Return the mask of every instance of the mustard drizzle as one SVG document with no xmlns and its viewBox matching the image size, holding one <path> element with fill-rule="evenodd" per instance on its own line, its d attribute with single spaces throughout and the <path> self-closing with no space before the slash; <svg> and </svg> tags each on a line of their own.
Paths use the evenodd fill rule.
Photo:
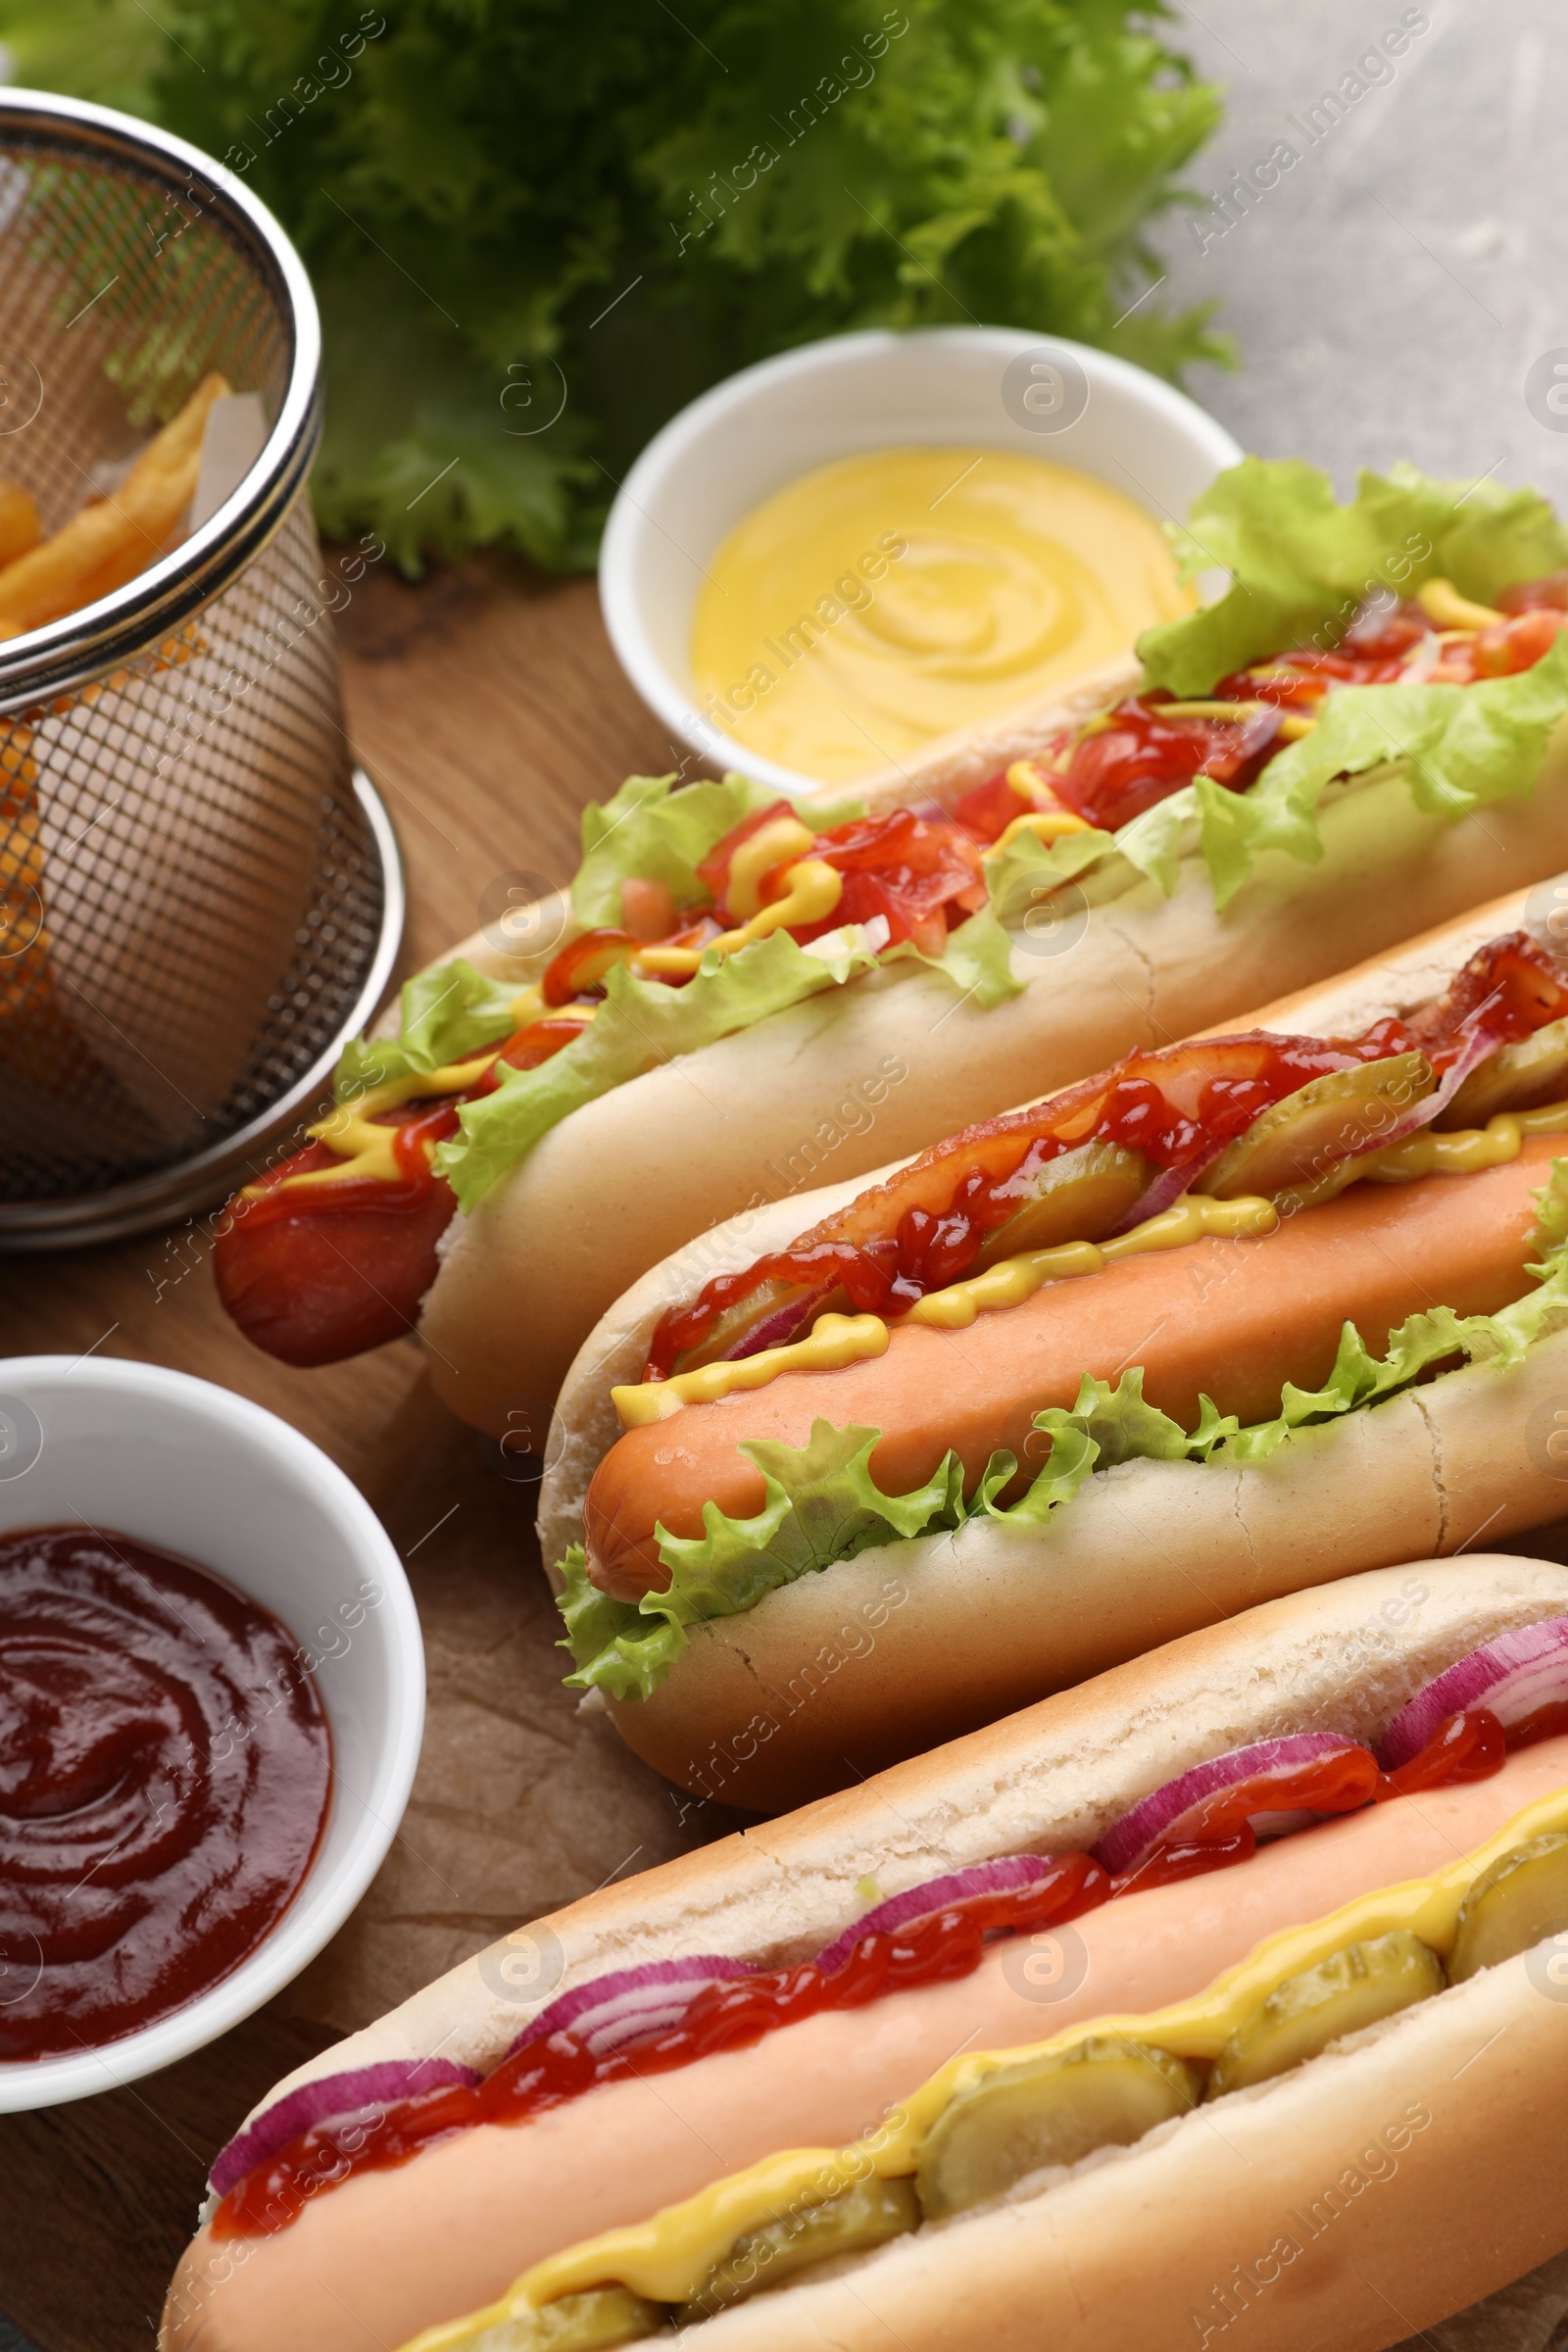
<svg viewBox="0 0 1568 2352">
<path fill-rule="evenodd" d="M 1066 2051 L 1097 2035 L 1128 2036 L 1181 2058 L 1212 2061 L 1241 2024 L 1282 1984 L 1355 1942 L 1404 1929 L 1444 1958 L 1452 1947 L 1463 1898 L 1477 1877 L 1514 1848 L 1537 1836 L 1568 1830 L 1568 1790 L 1557 1790 L 1526 1806 L 1485 1845 L 1435 1874 L 1362 1895 L 1316 1923 L 1280 1930 L 1198 1995 L 1148 2015 L 1115 2014 L 1083 2022 L 1042 2041 L 1003 2050 L 968 2053 L 949 2062 L 870 2133 L 845 2147 L 786 2150 L 719 2180 L 643 2223 L 611 2230 L 532 2266 L 492 2307 L 420 2333 L 402 2352 L 476 2352 L 484 2331 L 526 2317 L 559 2298 L 614 2280 L 659 2303 L 687 2301 L 738 2240 L 771 2221 L 792 2204 L 818 2204 L 868 2178 L 903 2178 L 914 2173 L 923 2139 L 947 2105 L 1002 2068 Z"/>
<path fill-rule="evenodd" d="M 1281 1218 L 1274 1201 L 1254 1195 L 1223 1201 L 1190 1194 L 1129 1232 L 1102 1243 L 1077 1241 L 1005 1258 L 984 1272 L 925 1296 L 900 1321 L 953 1330 L 969 1328 L 981 1313 L 1020 1305 L 1048 1283 L 1093 1274 L 1129 1256 L 1187 1246 L 1202 1238 L 1259 1238 L 1275 1230 Z M 871 1313 L 848 1317 L 830 1313 L 817 1318 L 808 1337 L 745 1358 L 709 1364 L 662 1381 L 615 1386 L 610 1393 L 624 1430 L 667 1418 L 690 1404 L 715 1402 L 733 1394 L 760 1389 L 784 1372 L 835 1369 L 884 1353 L 889 1342 L 888 1325 Z M 1482 1128 L 1442 1133 L 1430 1131 L 1345 1164 L 1355 1172 L 1348 1180 L 1401 1184 L 1431 1173 L 1469 1175 L 1517 1158 L 1526 1137 L 1568 1130 L 1568 1101 L 1520 1113 L 1496 1113 Z"/>
</svg>

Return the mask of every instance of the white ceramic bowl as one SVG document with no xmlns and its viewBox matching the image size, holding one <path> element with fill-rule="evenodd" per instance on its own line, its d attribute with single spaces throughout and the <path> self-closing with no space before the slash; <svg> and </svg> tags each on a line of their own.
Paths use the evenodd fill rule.
<svg viewBox="0 0 1568 2352">
<path fill-rule="evenodd" d="M 387 1851 L 406 1806 L 420 1744 L 424 1699 L 423 1648 L 414 1601 L 397 1553 L 375 1514 L 346 1476 L 313 1444 L 272 1414 L 221 1388 L 172 1370 L 115 1359 L 45 1356 L 0 1359 L 0 1535 L 30 1527 L 87 1523 L 161 1546 L 218 1572 L 279 1616 L 303 1644 L 338 1651 L 318 1666 L 318 1686 L 332 1731 L 334 1777 L 327 1823 L 313 1865 L 294 1901 L 258 1948 L 232 1973 L 172 2016 L 95 2051 L 0 2066 L 0 2112 L 29 2110 L 101 2091 L 155 2071 L 210 2042 L 275 1994 L 318 1953 L 359 1901 Z M 354 1596 L 368 1581 L 384 1597 L 368 1608 Z"/>
<path fill-rule="evenodd" d="M 816 781 L 772 761 L 703 719 L 688 659 L 693 612 L 706 564 L 739 521 L 761 501 L 808 471 L 858 453 L 904 445 L 977 444 L 1056 461 L 1111 483 L 1161 520 L 1184 518 L 1194 496 L 1244 454 L 1226 430 L 1185 395 L 1137 367 L 1081 344 L 1011 329 L 978 327 L 862 332 L 811 343 L 727 378 L 677 415 L 643 451 L 612 504 L 600 558 L 600 594 L 609 634 L 621 664 L 644 700 L 682 741 L 721 767 L 733 767 L 793 796 Z"/>
</svg>

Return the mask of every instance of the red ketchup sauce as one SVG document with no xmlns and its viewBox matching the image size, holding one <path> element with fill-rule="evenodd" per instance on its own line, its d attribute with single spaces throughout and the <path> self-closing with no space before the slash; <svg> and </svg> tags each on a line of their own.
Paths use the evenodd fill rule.
<svg viewBox="0 0 1568 2352">
<path fill-rule="evenodd" d="M 789 868 L 803 854 L 835 866 L 844 877 L 840 901 L 825 918 L 786 927 L 802 947 L 841 925 L 885 921 L 888 949 L 911 942 L 922 955 L 940 956 L 948 934 L 986 902 L 981 853 L 1034 806 L 1054 807 L 1111 832 L 1201 775 L 1233 792 L 1247 791 L 1281 748 L 1284 717 L 1313 713 L 1330 688 L 1393 682 L 1434 624 L 1417 603 L 1364 612 L 1333 650 L 1298 649 L 1220 679 L 1204 702 L 1238 705 L 1234 713 L 1184 714 L 1164 688 L 1125 699 L 1100 724 L 1055 738 L 1033 766 L 1037 789 L 1020 795 L 1003 772 L 962 797 L 950 814 L 905 808 L 829 828 L 761 876 L 758 896 L 764 906 L 787 894 Z M 285 1180 L 334 1162 L 338 1154 L 318 1144 L 287 1160 L 231 1201 L 214 1255 L 222 1303 L 247 1337 L 282 1360 L 305 1367 L 341 1359 L 408 1333 L 438 1269 L 438 1244 L 457 1207 L 449 1186 L 430 1169 L 432 1150 L 458 1131 L 460 1106 L 495 1089 L 487 1072 L 466 1094 L 378 1114 L 397 1131 L 398 1177 L 297 1190 Z M 666 884 L 631 879 L 623 888 L 623 926 L 601 926 L 566 944 L 545 971 L 540 989 L 549 1011 L 505 1042 L 496 1060 L 535 1068 L 580 1035 L 580 1021 L 563 1016 L 603 1000 L 608 972 L 651 945 L 701 950 L 742 915 L 726 904 L 735 853 L 762 826 L 794 810 L 783 801 L 752 813 L 697 868 L 706 901 L 677 908 Z M 916 1224 L 902 1240 L 896 1268 L 885 1252 L 814 1268 L 858 1310 L 906 1309 L 926 1290 L 959 1278 L 987 1229 L 988 1202 L 963 1200 L 938 1231 Z M 1523 670 L 1544 657 L 1564 621 L 1568 574 L 1508 590 L 1500 622 L 1446 647 L 1431 678 L 1457 684 Z M 1158 1130 L 1154 1104 L 1124 1104 L 1128 1140 Z M 706 1329 L 695 1339 L 656 1347 L 648 1376 L 661 1378 Z M 660 975 L 678 988 L 690 974 Z"/>
<path fill-rule="evenodd" d="M 847 1211 L 840 1232 L 825 1228 L 734 1273 L 713 1277 L 687 1305 L 666 1309 L 652 1335 L 644 1379 L 664 1380 L 709 1339 L 719 1319 L 770 1283 L 799 1287 L 794 1300 L 744 1333 L 728 1352 L 740 1357 L 791 1340 L 820 1312 L 830 1292 L 842 1291 L 855 1311 L 898 1316 L 930 1292 L 965 1277 L 987 1239 L 1018 1209 L 1042 1165 L 1090 1142 L 1109 1142 L 1142 1152 L 1150 1172 L 1199 1162 L 1250 1126 L 1270 1105 L 1327 1072 L 1419 1049 L 1441 1078 L 1481 1019 L 1494 1048 L 1513 1043 L 1568 1012 L 1568 979 L 1527 934 L 1515 933 L 1490 943 L 1471 959 L 1443 998 L 1404 1020 L 1385 1018 L 1358 1039 L 1326 1041 L 1262 1033 L 1132 1054 L 1112 1070 L 1027 1110 L 981 1123 L 926 1153 L 900 1177 Z M 897 1203 L 907 1191 L 940 1197 L 941 1205 Z"/>
<path fill-rule="evenodd" d="M 1246 1861 L 1256 1844 L 1247 1814 L 1262 1810 L 1342 1813 L 1408 1793 L 1489 1777 L 1501 1768 L 1506 1750 L 1552 1733 L 1522 1725 L 1508 1738 L 1491 1713 L 1476 1710 L 1446 1719 L 1421 1753 L 1393 1775 L 1383 1775 L 1370 1749 L 1315 1760 L 1292 1775 L 1237 1785 L 1212 1800 L 1199 1831 L 1159 1848 L 1133 1871 L 1115 1879 L 1086 1853 L 1056 1856 L 1041 1879 L 1023 1888 L 966 1898 L 893 1931 L 862 1936 L 846 1964 L 829 1977 L 811 1962 L 708 1985 L 695 1995 L 679 2025 L 634 2045 L 598 2055 L 569 2028 L 514 2051 L 478 2085 L 447 2085 L 388 2103 L 369 2118 L 315 2127 L 286 2143 L 227 2192 L 213 2219 L 219 2238 L 271 2234 L 291 2223 L 313 2197 L 363 2172 L 400 2167 L 434 2142 L 481 2124 L 517 2126 L 605 2084 L 664 2074 L 717 2052 L 752 2047 L 773 2031 L 819 2012 L 858 2009 L 893 1993 L 964 1978 L 978 1968 L 985 1946 L 999 1936 L 1057 1927 L 1111 1900 Z"/>
<path fill-rule="evenodd" d="M 328 1808 L 330 1736 L 314 1680 L 297 1669 L 294 1638 L 273 1616 L 208 1571 L 130 1539 L 61 1527 L 0 1537 L 0 2061 L 24 2061 L 99 2047 L 169 2016 L 225 1977 L 259 1945 L 295 1896 L 313 1858 Z"/>
</svg>

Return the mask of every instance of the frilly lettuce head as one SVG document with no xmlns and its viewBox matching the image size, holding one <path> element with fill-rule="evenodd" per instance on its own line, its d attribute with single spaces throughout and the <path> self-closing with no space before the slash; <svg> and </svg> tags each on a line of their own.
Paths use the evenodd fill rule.
<svg viewBox="0 0 1568 2352">
<path fill-rule="evenodd" d="M 1329 1379 L 1314 1393 L 1285 1384 L 1277 1416 L 1246 1428 L 1202 1398 L 1198 1426 L 1190 1432 L 1143 1398 L 1143 1368 L 1130 1368 L 1114 1386 L 1086 1374 L 1073 1408 L 1040 1412 L 1033 1427 L 1052 1441 L 1042 1469 L 1010 1505 L 998 1499 L 1017 1480 L 1018 1460 L 1006 1449 L 995 1452 L 967 1501 L 958 1459 L 950 1451 L 927 1484 L 901 1497 L 882 1494 L 869 1468 L 879 1431 L 816 1421 L 804 1449 L 760 1441 L 739 1447 L 764 1474 L 765 1503 L 753 1518 L 729 1518 L 710 1499 L 700 1540 L 657 1534 L 670 1586 L 634 1603 L 612 1599 L 589 1583 L 582 1546 L 573 1546 L 561 1565 L 566 1584 L 560 1604 L 575 1668 L 567 1684 L 623 1698 L 647 1697 L 664 1681 L 686 1645 L 691 1623 L 744 1613 L 775 1589 L 876 1545 L 955 1529 L 982 1515 L 1019 1529 L 1041 1529 L 1073 1498 L 1093 1472 L 1139 1459 L 1249 1465 L 1265 1461 L 1301 1429 L 1322 1425 L 1394 1396 L 1446 1358 L 1515 1367 L 1533 1343 L 1568 1327 L 1568 1160 L 1558 1158 L 1538 1202 L 1538 1288 L 1494 1315 L 1462 1316 L 1443 1305 L 1408 1319 L 1376 1358 L 1348 1320 Z M 1041 1550 L 1041 1578 L 1049 1576 L 1049 1550 Z"/>
</svg>

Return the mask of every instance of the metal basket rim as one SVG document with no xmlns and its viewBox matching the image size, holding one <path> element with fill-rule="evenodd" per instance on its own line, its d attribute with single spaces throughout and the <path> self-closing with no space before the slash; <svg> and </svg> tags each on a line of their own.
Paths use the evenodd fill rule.
<svg viewBox="0 0 1568 2352">
<path fill-rule="evenodd" d="M 0 646 L 0 711 L 12 712 L 128 664 L 193 617 L 241 572 L 277 530 L 305 483 L 319 441 L 321 338 L 318 306 L 304 266 L 274 215 L 226 168 L 200 148 L 115 109 L 47 92 L 0 88 L 0 148 L 9 132 L 31 129 L 68 148 L 72 131 L 80 134 L 83 150 L 107 152 L 188 186 L 192 177 L 275 281 L 292 346 L 289 377 L 277 418 L 255 466 L 228 499 L 178 548 L 103 600 Z"/>
<path fill-rule="evenodd" d="M 352 791 L 366 821 L 382 874 L 382 914 L 376 941 L 354 1001 L 334 1035 L 287 1089 L 242 1127 L 196 1154 L 101 1192 L 54 1201 L 0 1204 L 0 1257 L 18 1251 L 48 1250 L 126 1238 L 208 1206 L 227 1190 L 226 1182 L 248 1158 L 299 1124 L 300 1114 L 321 1097 L 348 1042 L 368 1029 L 396 967 L 407 915 L 406 880 L 396 834 L 382 798 L 358 762 L 351 770 Z"/>
</svg>

